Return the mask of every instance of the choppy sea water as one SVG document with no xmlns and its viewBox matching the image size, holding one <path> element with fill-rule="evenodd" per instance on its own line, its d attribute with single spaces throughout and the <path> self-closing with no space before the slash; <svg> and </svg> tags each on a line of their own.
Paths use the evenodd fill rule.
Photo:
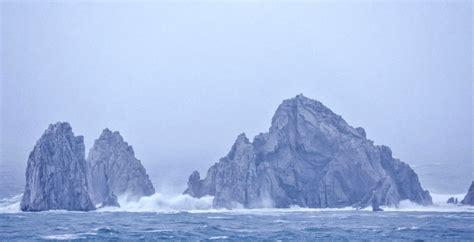
<svg viewBox="0 0 474 242">
<path fill-rule="evenodd" d="M 398 240 L 455 240 L 462 241 L 474 240 L 474 208 L 462 206 L 444 206 L 421 207 L 404 204 L 399 208 L 388 208 L 383 212 L 372 212 L 368 210 L 355 210 L 351 208 L 337 209 L 308 209 L 302 208 L 280 209 L 250 209 L 216 210 L 207 207 L 213 198 L 197 199 L 181 196 L 166 199 L 161 194 L 136 203 L 128 204 L 117 209 L 106 209 L 90 212 L 53 211 L 33 213 L 18 212 L 18 197 L 0 202 L 0 240 L 114 240 L 118 239 L 135 240 L 280 240 L 312 240 L 316 239 L 339 240 L 379 240 L 383 239 Z"/>
</svg>

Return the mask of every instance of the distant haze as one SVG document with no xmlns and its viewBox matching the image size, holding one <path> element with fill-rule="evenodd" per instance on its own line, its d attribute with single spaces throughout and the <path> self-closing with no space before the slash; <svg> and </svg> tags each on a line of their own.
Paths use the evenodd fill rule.
<svg viewBox="0 0 474 242">
<path fill-rule="evenodd" d="M 228 152 L 238 134 L 244 132 L 250 137 L 268 130 L 273 113 L 281 101 L 301 93 L 308 97 L 319 100 L 355 127 L 364 127 L 368 138 L 391 147 L 394 156 L 410 164 L 420 176 L 422 185 L 434 192 L 453 193 L 465 192 L 473 177 L 473 128 L 472 1 L 445 2 L 441 1 L 313 2 L 276 1 L 272 2 L 223 2 L 213 1 L 68 3 L 64 2 L 11 2 L 1 1 L 1 134 L 0 195 L 8 193 L 5 189 L 21 190 L 28 154 L 49 124 L 58 121 L 69 121 L 76 135 L 85 135 L 86 153 L 105 127 L 120 131 L 147 169 L 158 190 L 177 186 L 176 192 L 182 192 L 188 175 L 194 170 L 204 171 Z"/>
</svg>

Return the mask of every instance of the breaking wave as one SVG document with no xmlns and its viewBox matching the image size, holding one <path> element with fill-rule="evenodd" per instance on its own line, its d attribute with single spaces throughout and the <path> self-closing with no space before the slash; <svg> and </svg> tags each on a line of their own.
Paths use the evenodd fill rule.
<svg viewBox="0 0 474 242">
<path fill-rule="evenodd" d="M 271 208 L 253 209 L 243 209 L 241 208 L 229 210 L 225 209 L 214 209 L 212 206 L 213 200 L 213 196 L 207 196 L 200 198 L 195 198 L 188 195 L 174 194 L 175 195 L 156 193 L 148 197 L 143 197 L 137 201 L 127 201 L 127 197 L 119 197 L 120 207 L 107 207 L 98 209 L 97 212 L 153 212 L 172 213 L 176 212 L 205 213 L 210 213 L 214 212 L 223 213 L 274 213 L 297 212 L 335 211 L 350 211 L 355 209 L 351 207 L 339 208 L 304 208 L 296 206 L 284 209 Z M 386 211 L 399 211 L 414 212 L 418 211 L 429 212 L 474 212 L 474 207 L 449 204 L 445 203 L 449 197 L 455 197 L 462 201 L 464 194 L 431 194 L 433 198 L 433 206 L 424 206 L 413 203 L 407 200 L 401 201 L 398 207 L 381 207 Z M 0 199 L 0 213 L 16 213 L 20 212 L 20 203 L 22 194 L 9 198 Z M 361 210 L 366 211 L 371 211 L 369 207 Z"/>
<path fill-rule="evenodd" d="M 15 213 L 20 212 L 20 204 L 23 194 L 18 194 L 20 195 L 12 196 L 14 197 L 0 199 L 0 213 Z"/>
<path fill-rule="evenodd" d="M 208 210 L 212 208 L 213 196 L 207 196 L 200 198 L 195 198 L 188 195 L 167 195 L 159 193 L 155 193 L 154 195 L 147 197 L 143 197 L 136 201 L 127 201 L 127 197 L 123 196 L 118 198 L 120 207 L 105 207 L 97 211 L 115 211 L 138 212 L 168 212 L 179 211 L 202 210 Z"/>
<path fill-rule="evenodd" d="M 408 200 L 404 200 L 400 202 L 399 206 L 395 208 L 389 207 L 384 208 L 385 211 L 399 211 L 414 212 L 418 211 L 429 212 L 474 212 L 474 206 L 465 206 L 458 204 L 447 204 L 447 200 L 451 197 L 457 198 L 460 202 L 462 200 L 465 194 L 439 194 L 431 193 L 432 199 L 434 204 L 430 206 L 423 206 L 412 202 Z"/>
</svg>

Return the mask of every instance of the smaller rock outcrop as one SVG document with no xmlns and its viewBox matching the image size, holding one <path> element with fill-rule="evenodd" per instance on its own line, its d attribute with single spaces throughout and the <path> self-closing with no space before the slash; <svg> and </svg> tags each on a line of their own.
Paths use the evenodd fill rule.
<svg viewBox="0 0 474 242">
<path fill-rule="evenodd" d="M 376 212 L 381 211 L 382 211 L 384 210 L 380 208 L 380 203 L 377 197 L 375 195 L 372 200 L 372 211 Z"/>
<path fill-rule="evenodd" d="M 458 204 L 458 199 L 454 197 L 450 197 L 447 201 L 448 204 Z"/>
<path fill-rule="evenodd" d="M 136 159 L 133 148 L 125 142 L 119 132 L 113 132 L 106 128 L 95 142 L 88 155 L 87 160 L 90 166 L 91 170 L 92 197 L 95 203 L 110 204 L 115 204 L 113 201 L 116 196 L 126 195 L 129 200 L 136 200 L 143 196 L 149 196 L 155 193 L 154 188 L 140 160 Z"/>
<path fill-rule="evenodd" d="M 89 187 L 87 174 L 88 170 L 85 156 L 83 136 L 75 136 L 70 125 L 64 122 L 59 122 L 49 126 L 42 136 L 37 142 L 29 156 L 26 172 L 26 183 L 24 192 L 20 207 L 22 211 L 68 210 L 83 211 L 95 210 L 95 208 L 89 195 Z"/>
<path fill-rule="evenodd" d="M 474 180 L 471 184 L 470 188 L 469 188 L 468 192 L 464 198 L 461 202 L 462 204 L 467 205 L 474 205 Z"/>
<path fill-rule="evenodd" d="M 194 197 L 201 197 L 205 195 L 207 193 L 200 190 L 202 186 L 201 183 L 202 183 L 199 172 L 198 171 L 194 171 L 190 176 L 187 183 L 188 187 L 185 191 L 185 192 L 183 193 L 188 194 Z"/>
</svg>

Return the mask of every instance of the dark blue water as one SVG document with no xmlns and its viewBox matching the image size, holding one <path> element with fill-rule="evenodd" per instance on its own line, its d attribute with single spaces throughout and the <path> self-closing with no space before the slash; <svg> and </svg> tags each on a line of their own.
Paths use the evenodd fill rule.
<svg viewBox="0 0 474 242">
<path fill-rule="evenodd" d="M 0 214 L 0 240 L 52 240 L 56 239 L 77 240 L 113 240 L 117 239 L 138 240 L 211 240 L 217 239 L 238 240 L 254 240 L 258 239 L 271 240 L 312 240 L 316 239 L 341 240 L 379 240 L 383 239 L 400 240 L 474 240 L 474 212 L 380 212 L 376 213 L 368 211 L 267 211 L 257 210 L 255 211 L 223 212 L 202 212 L 194 213 L 186 212 L 164 213 L 108 212 L 52 212 L 30 213 L 8 213 Z"/>
</svg>

